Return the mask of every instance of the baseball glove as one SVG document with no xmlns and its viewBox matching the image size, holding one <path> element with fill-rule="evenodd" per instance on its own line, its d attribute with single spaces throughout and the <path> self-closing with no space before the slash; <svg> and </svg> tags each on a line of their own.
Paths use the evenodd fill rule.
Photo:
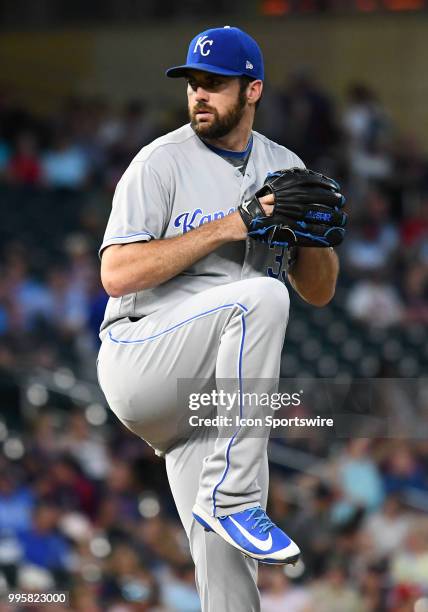
<svg viewBox="0 0 428 612">
<path fill-rule="evenodd" d="M 292 168 L 285 170 L 278 170 L 267 175 L 263 187 L 257 191 L 253 199 L 240 205 L 238 209 L 252 239 L 274 246 L 291 247 L 333 247 L 341 243 L 344 237 L 347 215 L 342 210 L 346 199 L 340 192 L 340 186 L 336 181 L 321 174 L 307 169 Z M 272 216 L 267 216 L 258 199 L 270 193 L 274 194 L 274 206 Z"/>
</svg>

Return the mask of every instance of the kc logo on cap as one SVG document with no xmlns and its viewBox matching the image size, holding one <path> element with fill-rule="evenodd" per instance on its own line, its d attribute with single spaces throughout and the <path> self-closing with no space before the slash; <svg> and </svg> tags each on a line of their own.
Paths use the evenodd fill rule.
<svg viewBox="0 0 428 612">
<path fill-rule="evenodd" d="M 254 79 L 264 79 L 263 56 L 257 43 L 250 35 L 236 27 L 226 26 L 222 28 L 211 28 L 196 35 L 189 44 L 186 63 L 167 70 L 166 74 L 170 77 L 186 77 L 189 70 L 198 70 L 226 76 L 235 77 L 246 75 Z"/>
<path fill-rule="evenodd" d="M 213 40 L 209 40 L 207 35 L 203 36 L 199 36 L 194 47 L 194 49 L 193 53 L 197 53 L 199 47 L 200 55 L 205 56 L 209 55 L 211 49 L 206 49 L 204 48 L 208 45 L 212 45 L 214 41 Z"/>
</svg>

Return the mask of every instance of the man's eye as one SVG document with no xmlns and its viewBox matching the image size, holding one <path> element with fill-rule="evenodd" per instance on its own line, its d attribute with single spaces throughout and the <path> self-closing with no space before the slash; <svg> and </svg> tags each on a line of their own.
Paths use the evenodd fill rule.
<svg viewBox="0 0 428 612">
<path fill-rule="evenodd" d="M 191 89 L 195 91 L 197 90 L 199 86 L 207 90 L 213 90 L 219 88 L 223 83 L 224 82 L 220 79 L 213 79 L 208 81 L 204 83 L 199 83 L 194 80 L 188 79 L 187 82 Z"/>
</svg>

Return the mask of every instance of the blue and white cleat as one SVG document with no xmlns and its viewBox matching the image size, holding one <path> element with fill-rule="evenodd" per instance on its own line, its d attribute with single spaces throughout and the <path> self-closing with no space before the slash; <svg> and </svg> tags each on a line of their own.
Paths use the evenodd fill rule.
<svg viewBox="0 0 428 612">
<path fill-rule="evenodd" d="M 192 512 L 194 517 L 206 530 L 215 532 L 226 541 L 249 557 L 256 559 L 260 562 L 271 564 L 295 564 L 300 556 L 300 548 L 280 529 L 271 521 L 264 510 L 259 506 L 226 516 L 214 517 L 208 514 L 195 504 Z"/>
</svg>

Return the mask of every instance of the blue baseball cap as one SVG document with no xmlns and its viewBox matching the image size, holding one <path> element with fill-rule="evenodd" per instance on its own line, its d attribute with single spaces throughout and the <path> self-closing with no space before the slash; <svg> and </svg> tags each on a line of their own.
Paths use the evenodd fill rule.
<svg viewBox="0 0 428 612">
<path fill-rule="evenodd" d="M 166 72 L 166 76 L 174 78 L 185 76 L 187 69 L 195 69 L 227 76 L 240 76 L 244 75 L 263 80 L 264 76 L 263 56 L 259 47 L 255 40 L 245 32 L 235 27 L 225 26 L 221 28 L 213 28 L 202 32 L 193 38 L 188 49 L 186 64 L 170 68 Z"/>
</svg>

